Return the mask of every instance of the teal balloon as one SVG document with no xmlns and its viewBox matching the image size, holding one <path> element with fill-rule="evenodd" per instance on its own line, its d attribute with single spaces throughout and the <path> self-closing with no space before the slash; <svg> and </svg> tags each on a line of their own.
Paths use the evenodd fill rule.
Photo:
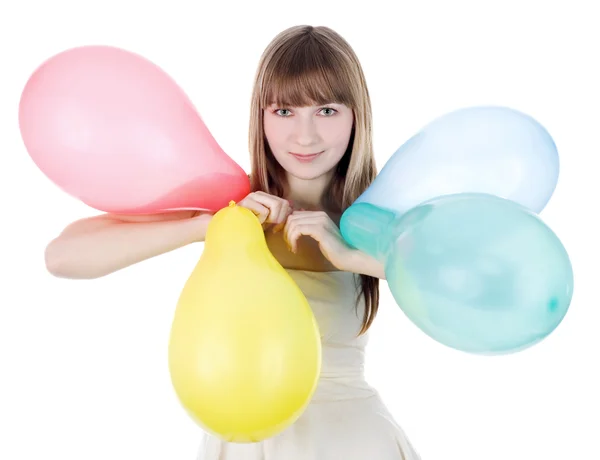
<svg viewBox="0 0 600 460">
<path fill-rule="evenodd" d="M 520 204 L 538 213 L 543 210 L 554 192 L 559 176 L 559 156 L 555 143 L 546 129 L 537 121 L 530 116 L 514 109 L 496 106 L 462 108 L 439 117 L 428 124 L 407 141 L 391 156 L 367 190 L 355 202 L 364 202 L 403 213 L 424 202 L 439 196 L 461 193 L 483 193 L 499 196 Z"/>
<path fill-rule="evenodd" d="M 557 328 L 567 313 L 573 293 L 573 272 L 568 254 L 558 238 L 536 213 L 510 200 L 488 194 L 467 193 L 442 196 L 428 201 L 402 214 L 367 203 L 354 204 L 345 211 L 340 222 L 341 233 L 348 243 L 383 262 L 389 287 L 396 302 L 412 322 L 433 339 L 454 349 L 477 354 L 505 354 L 525 349 L 541 341 Z"/>
</svg>

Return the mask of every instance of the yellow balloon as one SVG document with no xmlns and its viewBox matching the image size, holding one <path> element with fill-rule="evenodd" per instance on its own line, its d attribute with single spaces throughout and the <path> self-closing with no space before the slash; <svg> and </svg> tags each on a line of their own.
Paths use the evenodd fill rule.
<svg viewBox="0 0 600 460">
<path fill-rule="evenodd" d="M 257 442 L 277 434 L 296 421 L 306 407 L 315 391 L 321 368 L 321 344 L 318 326 L 307 299 L 295 282 L 269 251 L 260 221 L 252 212 L 231 202 L 229 206 L 217 212 L 208 226 L 204 250 L 199 261 L 185 285 L 176 307 L 169 343 L 169 369 L 176 394 L 189 415 L 205 430 L 229 442 Z"/>
</svg>

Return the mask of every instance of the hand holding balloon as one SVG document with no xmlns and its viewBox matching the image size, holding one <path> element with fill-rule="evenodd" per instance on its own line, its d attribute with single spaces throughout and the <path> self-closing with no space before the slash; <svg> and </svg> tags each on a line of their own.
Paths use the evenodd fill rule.
<svg viewBox="0 0 600 460">
<path fill-rule="evenodd" d="M 341 224 L 342 234 L 349 243 L 385 263 L 387 281 L 396 301 L 410 319 L 429 336 L 448 346 L 471 353 L 492 354 L 512 352 L 528 347 L 540 341 L 555 329 L 565 316 L 572 297 L 573 275 L 568 255 L 555 234 L 533 213 L 512 201 L 486 194 L 455 194 L 434 199 L 417 206 L 402 216 L 367 203 L 352 205 L 343 216 Z"/>
<path fill-rule="evenodd" d="M 260 191 L 256 191 L 251 193 L 241 200 L 237 205 L 248 209 L 256 214 L 264 229 L 273 225 L 273 231 L 279 231 L 285 224 L 286 220 L 293 210 L 289 201 L 280 197 Z"/>
</svg>

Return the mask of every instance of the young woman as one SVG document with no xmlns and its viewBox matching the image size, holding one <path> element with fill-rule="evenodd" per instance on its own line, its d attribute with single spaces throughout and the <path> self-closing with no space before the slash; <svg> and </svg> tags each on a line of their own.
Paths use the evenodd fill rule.
<svg viewBox="0 0 600 460">
<path fill-rule="evenodd" d="M 420 458 L 373 388 L 365 380 L 363 370 L 367 332 L 376 314 L 379 300 L 379 279 L 385 278 L 382 265 L 367 255 L 348 246 L 342 238 L 338 227 L 341 214 L 370 184 L 376 176 L 371 134 L 371 104 L 361 65 L 352 49 L 344 39 L 327 27 L 295 26 L 282 32 L 269 44 L 260 60 L 252 97 L 250 125 L 251 181 L 253 191 L 238 204 L 254 211 L 263 224 L 269 249 L 298 284 L 310 302 L 320 327 L 323 345 L 323 364 L 319 384 L 311 403 L 296 423 L 273 438 L 254 444 L 229 444 L 207 434 L 198 459 L 206 460 L 415 460 Z M 195 212 L 177 212 L 147 216 L 102 215 L 73 223 L 48 245 L 46 256 L 47 268 L 56 276 L 75 278 L 98 277 L 193 242 L 203 241 L 211 214 Z"/>
</svg>

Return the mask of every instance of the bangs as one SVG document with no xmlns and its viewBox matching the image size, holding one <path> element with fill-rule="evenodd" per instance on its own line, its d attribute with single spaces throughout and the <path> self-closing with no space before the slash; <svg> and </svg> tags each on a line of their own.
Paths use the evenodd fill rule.
<svg viewBox="0 0 600 460">
<path fill-rule="evenodd" d="M 271 105 L 301 107 L 312 105 L 323 105 L 329 103 L 338 103 L 343 104 L 351 108 L 355 108 L 355 99 L 352 94 L 352 85 L 346 69 L 349 65 L 333 53 L 321 48 L 318 43 L 308 41 L 300 44 L 293 49 L 284 50 L 280 56 L 275 56 L 264 76 L 260 103 L 263 109 Z"/>
</svg>

